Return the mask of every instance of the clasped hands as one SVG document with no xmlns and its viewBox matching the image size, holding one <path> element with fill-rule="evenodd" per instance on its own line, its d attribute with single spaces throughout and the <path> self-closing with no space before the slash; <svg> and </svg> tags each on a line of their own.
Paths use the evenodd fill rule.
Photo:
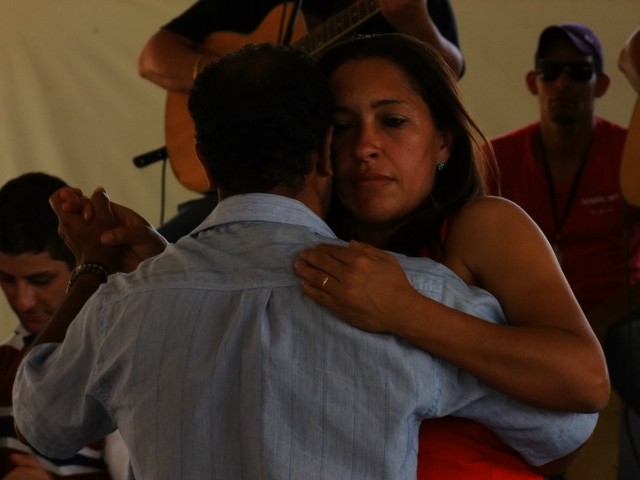
<svg viewBox="0 0 640 480">
<path fill-rule="evenodd" d="M 89 262 L 100 262 L 111 272 L 129 272 L 135 269 L 140 262 L 161 252 L 166 248 L 167 242 L 144 218 L 132 210 L 110 201 L 104 188 L 97 188 L 90 197 L 85 197 L 80 189 L 69 187 L 63 187 L 51 195 L 49 201 L 59 220 L 58 232 L 75 256 L 78 264 Z"/>
</svg>

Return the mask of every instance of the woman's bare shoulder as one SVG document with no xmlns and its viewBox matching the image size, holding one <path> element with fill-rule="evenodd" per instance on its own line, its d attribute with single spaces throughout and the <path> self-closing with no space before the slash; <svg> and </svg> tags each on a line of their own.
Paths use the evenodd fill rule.
<svg viewBox="0 0 640 480">
<path fill-rule="evenodd" d="M 518 224 L 522 227 L 535 226 L 533 221 L 522 208 L 515 203 L 507 199 L 500 197 L 487 195 L 474 198 L 465 204 L 456 214 L 452 220 L 452 224 L 459 228 L 477 230 L 483 231 L 489 228 L 508 227 L 511 229 L 518 228 Z"/>
<path fill-rule="evenodd" d="M 449 227 L 445 248 L 447 260 L 450 267 L 470 283 L 482 285 L 486 279 L 486 272 L 502 262 L 513 261 L 513 256 L 527 248 L 535 249 L 546 248 L 546 239 L 534 221 L 514 202 L 500 197 L 490 196 L 476 197 L 463 206 L 451 220 Z"/>
</svg>

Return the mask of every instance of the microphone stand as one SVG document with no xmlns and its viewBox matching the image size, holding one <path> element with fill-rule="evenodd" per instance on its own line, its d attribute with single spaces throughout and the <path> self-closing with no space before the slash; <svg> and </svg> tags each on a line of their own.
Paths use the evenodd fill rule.
<svg viewBox="0 0 640 480">
<path fill-rule="evenodd" d="M 303 0 L 296 0 L 294 4 L 292 13 L 288 23 L 287 29 L 283 41 L 283 45 L 290 45 L 294 27 L 303 2 Z"/>
</svg>

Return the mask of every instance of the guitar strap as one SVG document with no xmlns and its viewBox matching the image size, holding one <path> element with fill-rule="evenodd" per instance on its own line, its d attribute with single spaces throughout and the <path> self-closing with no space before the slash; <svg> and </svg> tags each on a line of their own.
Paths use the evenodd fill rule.
<svg viewBox="0 0 640 480">
<path fill-rule="evenodd" d="M 302 6 L 303 0 L 296 0 L 293 7 L 293 11 L 290 17 L 289 21 L 283 42 L 284 45 L 290 45 L 293 34 L 295 24 Z"/>
</svg>

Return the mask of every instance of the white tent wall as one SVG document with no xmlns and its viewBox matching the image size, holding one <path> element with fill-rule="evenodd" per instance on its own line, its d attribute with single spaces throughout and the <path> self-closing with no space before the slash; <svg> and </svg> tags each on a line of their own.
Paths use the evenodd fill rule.
<svg viewBox="0 0 640 480">
<path fill-rule="evenodd" d="M 160 25 L 191 4 L 191 0 L 4 0 L 0 20 L 0 185 L 20 174 L 30 171 L 42 171 L 59 176 L 70 184 L 91 192 L 95 186 L 105 186 L 114 201 L 133 207 L 156 225 L 161 221 L 162 161 L 139 170 L 132 163 L 133 157 L 164 145 L 164 90 L 137 76 L 137 58 L 145 41 Z M 166 180 L 166 218 L 174 214 L 177 204 L 198 195 L 182 188 L 167 165 Z M 0 340 L 9 334 L 16 321 L 3 296 L 0 300 Z"/>
<path fill-rule="evenodd" d="M 107 188 L 113 200 L 133 207 L 155 224 L 159 224 L 161 208 L 162 163 L 157 163 L 141 170 L 132 166 L 131 157 L 164 145 L 164 91 L 137 75 L 137 57 L 144 42 L 159 26 L 191 4 L 191 0 L 4 0 L 0 23 L 0 184 L 20 174 L 30 171 L 42 171 L 57 175 L 73 185 L 88 191 L 99 185 Z M 627 122 L 635 96 L 616 68 L 617 54 L 624 40 L 640 20 L 640 2 L 634 0 L 452 0 L 467 65 L 461 88 L 467 105 L 486 133 L 491 136 L 537 119 L 537 104 L 524 87 L 524 74 L 531 66 L 538 33 L 547 25 L 564 21 L 579 21 L 591 26 L 602 39 L 606 55 L 605 67 L 613 78 L 611 89 L 599 103 L 598 113 L 623 124 Z M 179 185 L 168 166 L 166 178 L 166 217 L 171 216 L 180 202 L 198 196 Z M 8 336 L 16 320 L 2 296 L 0 300 L 0 339 Z"/>
</svg>

